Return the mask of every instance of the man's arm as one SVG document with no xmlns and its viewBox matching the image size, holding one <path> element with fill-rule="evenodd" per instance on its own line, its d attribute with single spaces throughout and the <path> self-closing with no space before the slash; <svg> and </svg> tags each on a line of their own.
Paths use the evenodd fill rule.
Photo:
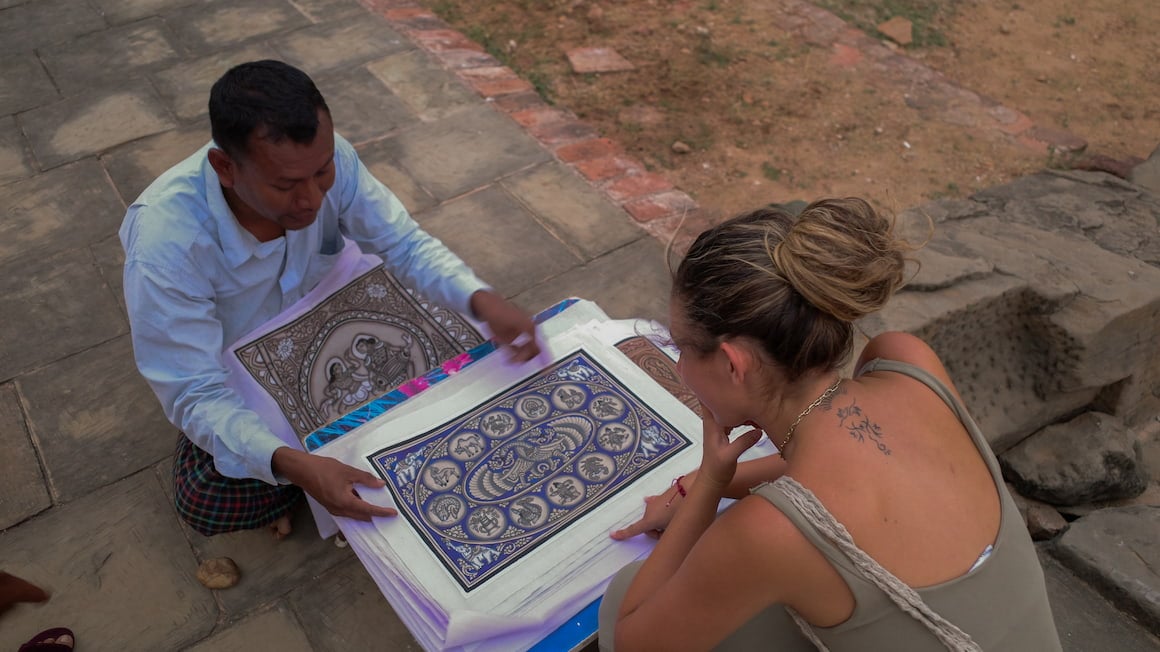
<svg viewBox="0 0 1160 652">
<path fill-rule="evenodd" d="M 364 252 L 380 254 L 390 270 L 425 296 L 447 307 L 487 323 L 500 343 L 511 346 L 517 359 L 527 360 L 539 352 L 533 321 L 526 313 L 509 302 L 477 277 L 471 269 L 439 240 L 422 230 L 395 195 L 370 173 L 347 141 L 336 133 L 335 142 L 336 188 L 342 233 L 356 241 Z"/>
<path fill-rule="evenodd" d="M 169 268 L 142 263 L 131 258 L 126 261 L 124 277 L 126 300 L 137 367 L 158 397 L 168 419 L 180 428 L 194 444 L 213 455 L 218 471 L 227 477 L 259 479 L 271 484 L 278 484 L 269 463 L 275 450 L 284 445 L 226 383 L 228 373 L 221 360 L 223 330 L 216 318 L 212 287 L 188 261 L 177 261 Z"/>
</svg>

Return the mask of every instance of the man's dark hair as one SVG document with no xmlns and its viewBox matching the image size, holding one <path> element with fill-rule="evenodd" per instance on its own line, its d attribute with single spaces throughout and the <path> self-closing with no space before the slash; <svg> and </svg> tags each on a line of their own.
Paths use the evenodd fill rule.
<svg viewBox="0 0 1160 652">
<path fill-rule="evenodd" d="M 313 141 L 319 124 L 318 113 L 320 109 L 329 111 L 324 99 L 309 76 L 300 70 L 283 62 L 272 60 L 263 60 L 240 64 L 227 71 L 213 86 L 210 92 L 209 109 L 212 137 L 216 144 L 232 158 L 238 159 L 246 153 L 249 136 L 259 128 L 264 129 L 262 136 L 273 142 L 279 142 L 288 137 L 293 143 L 308 144 Z"/>
</svg>

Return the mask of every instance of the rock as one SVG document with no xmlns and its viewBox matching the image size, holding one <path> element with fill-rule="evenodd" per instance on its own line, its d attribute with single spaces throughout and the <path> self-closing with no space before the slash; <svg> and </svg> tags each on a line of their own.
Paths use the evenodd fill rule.
<svg viewBox="0 0 1160 652">
<path fill-rule="evenodd" d="M 1046 144 L 1050 150 L 1058 154 L 1072 154 L 1084 151 L 1088 145 L 1087 141 L 1069 132 L 1037 125 L 1029 129 L 1025 134 L 1029 137 Z"/>
<path fill-rule="evenodd" d="M 1116 159 L 1109 156 L 1098 154 L 1088 154 L 1071 163 L 1070 169 L 1077 170 L 1105 172 L 1130 181 L 1131 172 L 1144 161 L 1134 156 L 1128 156 L 1123 159 Z"/>
<path fill-rule="evenodd" d="M 196 575 L 199 582 L 209 589 L 218 590 L 231 588 L 240 580 L 240 570 L 234 561 L 227 557 L 221 557 L 205 560 L 199 567 Z"/>
<path fill-rule="evenodd" d="M 1143 506 L 1160 507 L 1160 482 L 1153 480 L 1148 486 L 1143 493 L 1131 498 L 1082 504 L 1083 505 L 1061 506 L 1057 510 L 1066 518 L 1080 518 L 1104 509 Z"/>
<path fill-rule="evenodd" d="M 911 21 L 901 16 L 897 16 L 877 25 L 877 30 L 899 45 L 905 46 L 911 44 L 913 40 L 913 27 Z"/>
<path fill-rule="evenodd" d="M 1068 522 L 1059 512 L 1049 505 L 1037 501 L 1028 504 L 1026 516 L 1027 527 L 1032 539 L 1037 541 L 1051 539 L 1068 527 Z"/>
<path fill-rule="evenodd" d="M 1134 167 L 1130 173 L 1129 180 L 1133 183 L 1146 189 L 1151 193 L 1160 197 L 1160 145 L 1152 153 L 1146 161 Z"/>
<path fill-rule="evenodd" d="M 671 146 L 672 151 L 679 154 L 686 154 L 691 152 L 692 148 L 687 144 L 681 141 L 675 141 Z"/>
<path fill-rule="evenodd" d="M 1152 631 L 1160 631 L 1160 568 L 1160 508 L 1141 506 L 1099 511 L 1075 521 L 1059 539 L 1054 554 L 1078 575 L 1091 583 L 1116 605 L 1134 615 Z"/>
<path fill-rule="evenodd" d="M 566 55 L 575 73 L 595 73 L 614 72 L 632 70 L 635 66 L 613 49 L 598 47 L 585 47 L 569 50 Z"/>
<path fill-rule="evenodd" d="M 604 10 L 599 6 L 594 4 L 589 9 L 586 15 L 587 19 L 592 26 L 597 28 L 602 27 L 604 18 Z"/>
<path fill-rule="evenodd" d="M 1114 416 L 1095 412 L 1086 412 L 1066 423 L 1049 426 L 1032 435 L 1002 455 L 1000 459 L 1005 475 L 1021 494 L 1054 505 L 1074 505 L 1101 500 L 1136 497 L 1146 489 L 1148 480 L 1142 462 L 1142 453 L 1136 435 Z"/>
<path fill-rule="evenodd" d="M 1024 524 L 1026 525 L 1028 516 L 1029 501 L 1026 497 L 1022 496 L 1010 482 L 1005 482 L 1006 487 L 1012 497 L 1017 509 Z"/>
</svg>

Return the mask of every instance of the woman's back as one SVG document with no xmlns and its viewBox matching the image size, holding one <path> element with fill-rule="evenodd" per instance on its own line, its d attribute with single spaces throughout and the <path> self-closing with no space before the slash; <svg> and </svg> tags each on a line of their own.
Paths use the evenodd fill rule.
<svg viewBox="0 0 1160 652">
<path fill-rule="evenodd" d="M 825 442 L 836 433 L 812 432 L 794 452 L 803 463 L 791 465 L 790 477 L 754 490 L 785 515 L 808 542 L 812 552 L 797 551 L 817 573 L 811 588 L 790 602 L 831 650 L 938 649 L 938 639 L 922 624 L 895 604 L 833 541 L 835 526 L 806 517 L 795 504 L 816 502 L 815 509 L 828 513 L 849 532 L 854 545 L 908 586 L 914 587 L 928 607 L 989 650 L 1060 649 L 1037 556 L 981 434 L 965 414 L 956 396 L 936 376 L 914 366 L 888 361 L 873 361 L 864 375 L 829 406 L 834 417 L 815 421 L 822 425 L 833 422 L 863 446 L 805 446 L 804 441 Z M 934 391 L 919 379 L 931 381 Z"/>
</svg>

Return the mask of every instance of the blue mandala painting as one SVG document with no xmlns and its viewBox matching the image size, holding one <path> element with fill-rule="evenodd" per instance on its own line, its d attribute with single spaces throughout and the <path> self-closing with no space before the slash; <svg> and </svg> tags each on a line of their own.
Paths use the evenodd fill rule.
<svg viewBox="0 0 1160 652">
<path fill-rule="evenodd" d="M 647 406 L 582 349 L 531 378 L 495 396 L 459 418 L 408 441 L 373 453 L 367 458 L 387 484 L 401 512 L 465 591 L 473 590 L 692 442 Z"/>
</svg>

